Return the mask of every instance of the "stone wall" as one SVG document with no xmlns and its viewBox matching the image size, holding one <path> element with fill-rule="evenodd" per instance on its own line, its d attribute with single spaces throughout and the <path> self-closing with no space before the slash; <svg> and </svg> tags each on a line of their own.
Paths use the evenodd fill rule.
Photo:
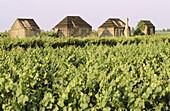
<svg viewBox="0 0 170 111">
<path fill-rule="evenodd" d="M 23 29 L 18 29 L 14 30 L 9 30 L 9 33 L 11 37 L 17 38 L 18 37 L 19 38 L 23 38 L 27 35 L 25 35 L 25 30 Z"/>
<path fill-rule="evenodd" d="M 39 36 L 40 34 L 40 30 L 34 30 L 32 31 L 24 29 L 17 29 L 15 30 L 9 30 L 9 33 L 11 37 L 17 38 L 17 37 L 21 39 L 22 38 L 28 37 Z"/>
<path fill-rule="evenodd" d="M 99 28 L 98 31 L 98 36 L 101 37 L 107 37 L 105 36 L 112 37 L 119 37 L 124 36 L 124 32 L 125 28 L 117 28 L 111 27 L 113 28 Z"/>
<path fill-rule="evenodd" d="M 142 32 L 146 35 L 151 35 L 155 34 L 155 29 L 156 28 L 152 27 L 145 26 L 144 32 L 143 30 Z"/>
<path fill-rule="evenodd" d="M 115 37 L 119 37 L 124 36 L 124 32 L 125 28 L 116 28 L 115 31 Z"/>
<path fill-rule="evenodd" d="M 69 35 L 67 36 L 72 37 L 84 37 L 91 36 L 92 30 L 93 29 L 87 28 L 69 28 L 68 31 Z"/>
<path fill-rule="evenodd" d="M 64 35 L 64 37 L 84 37 L 91 36 L 92 30 L 93 29 L 87 28 L 68 28 L 70 29 L 64 28 L 58 28 L 60 29 L 56 28 L 54 29 L 54 33 L 55 33 L 59 30 L 58 36 L 60 37 Z"/>
<path fill-rule="evenodd" d="M 33 31 L 29 30 L 25 30 L 25 37 L 31 37 L 36 36 L 36 37 L 40 35 L 40 30 L 31 30 Z"/>
</svg>

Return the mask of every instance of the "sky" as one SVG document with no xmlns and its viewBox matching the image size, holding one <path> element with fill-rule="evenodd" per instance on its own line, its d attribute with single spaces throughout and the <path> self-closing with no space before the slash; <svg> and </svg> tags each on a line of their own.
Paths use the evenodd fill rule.
<svg viewBox="0 0 170 111">
<path fill-rule="evenodd" d="M 125 18 L 128 17 L 129 19 L 129 26 L 132 27 L 136 27 L 137 23 L 141 20 L 151 20 L 152 23 L 156 26 L 156 30 L 158 30 L 170 28 L 170 0 L 0 0 L 0 32 L 8 31 L 11 27 L 17 18 L 33 18 L 42 30 L 49 31 L 63 19 L 67 16 L 80 16 L 96 30 L 101 25 L 108 19 L 111 18 L 119 18 L 123 21 L 125 22 Z"/>
</svg>

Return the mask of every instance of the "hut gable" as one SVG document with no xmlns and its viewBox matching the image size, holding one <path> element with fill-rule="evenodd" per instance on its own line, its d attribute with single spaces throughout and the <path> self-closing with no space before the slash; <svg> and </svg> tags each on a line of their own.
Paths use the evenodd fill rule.
<svg viewBox="0 0 170 111">
<path fill-rule="evenodd" d="M 54 31 L 58 36 L 62 36 L 60 35 L 67 37 L 73 36 L 74 37 L 85 37 L 90 35 L 92 31 L 92 26 L 90 25 L 80 17 L 78 16 L 68 16 L 66 17 L 54 27 Z"/>
<path fill-rule="evenodd" d="M 22 19 L 18 18 L 14 23 L 11 28 L 11 30 L 9 30 L 10 35 L 13 37 L 17 37 L 21 38 L 26 37 L 38 36 L 40 33 L 40 29 L 39 27 L 33 19 Z"/>
<path fill-rule="evenodd" d="M 13 25 L 12 25 L 11 29 L 15 30 L 16 29 L 20 29 L 24 27 L 22 25 L 17 19 Z"/>
</svg>

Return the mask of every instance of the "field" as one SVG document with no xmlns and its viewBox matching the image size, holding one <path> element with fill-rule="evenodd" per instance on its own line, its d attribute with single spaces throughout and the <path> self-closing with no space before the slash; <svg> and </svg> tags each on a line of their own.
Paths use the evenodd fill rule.
<svg viewBox="0 0 170 111">
<path fill-rule="evenodd" d="M 156 32 L 156 35 L 170 35 L 170 32 Z"/>
<path fill-rule="evenodd" d="M 133 110 L 137 111 L 146 110 L 154 110 L 158 111 L 165 110 L 170 110 L 170 43 L 170 35 L 156 35 L 154 36 L 140 36 L 128 38 L 83 38 L 54 38 L 42 37 L 27 39 L 14 39 L 7 37 L 0 37 L 0 110 L 9 111 L 38 111 L 36 110 L 45 111 L 49 110 L 58 111 L 109 111 L 120 110 L 124 111 Z"/>
</svg>

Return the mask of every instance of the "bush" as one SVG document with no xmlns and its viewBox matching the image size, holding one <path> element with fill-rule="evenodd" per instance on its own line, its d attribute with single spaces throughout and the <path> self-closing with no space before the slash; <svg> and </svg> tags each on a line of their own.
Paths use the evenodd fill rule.
<svg viewBox="0 0 170 111">
<path fill-rule="evenodd" d="M 94 30 L 92 32 L 92 36 L 97 37 L 98 37 L 98 31 Z"/>
<path fill-rule="evenodd" d="M 153 36 L 147 36 L 139 37 L 141 36 L 129 38 L 119 37 L 121 38 L 112 38 L 108 37 L 100 38 L 93 37 L 81 38 L 71 38 L 73 37 L 67 38 L 62 38 L 44 37 L 37 37 L 20 39 L 5 37 L 7 38 L 1 38 L 0 36 L 0 48 L 3 48 L 7 50 L 10 50 L 17 47 L 21 47 L 25 49 L 30 48 L 28 47 L 36 48 L 36 46 L 44 48 L 49 46 L 55 48 L 59 48 L 67 46 L 84 47 L 89 44 L 98 45 L 102 44 L 103 45 L 112 46 L 116 46 L 120 44 L 126 45 L 129 44 L 138 44 L 136 45 L 143 43 L 148 43 L 148 41 L 152 41 L 156 42 L 159 40 L 157 39 L 158 37 L 160 41 L 166 42 L 167 44 L 170 43 L 170 36 L 164 36 L 157 35 Z"/>
<path fill-rule="evenodd" d="M 40 36 L 41 37 L 45 37 L 43 36 L 50 37 L 58 37 L 57 34 L 52 31 L 41 31 Z"/>
<path fill-rule="evenodd" d="M 5 37 L 9 37 L 9 33 L 6 31 L 1 33 L 0 32 L 0 37 L 4 38 Z"/>
<path fill-rule="evenodd" d="M 144 33 L 138 28 L 139 29 L 135 30 L 133 34 L 134 36 L 139 35 L 144 35 Z"/>
</svg>

